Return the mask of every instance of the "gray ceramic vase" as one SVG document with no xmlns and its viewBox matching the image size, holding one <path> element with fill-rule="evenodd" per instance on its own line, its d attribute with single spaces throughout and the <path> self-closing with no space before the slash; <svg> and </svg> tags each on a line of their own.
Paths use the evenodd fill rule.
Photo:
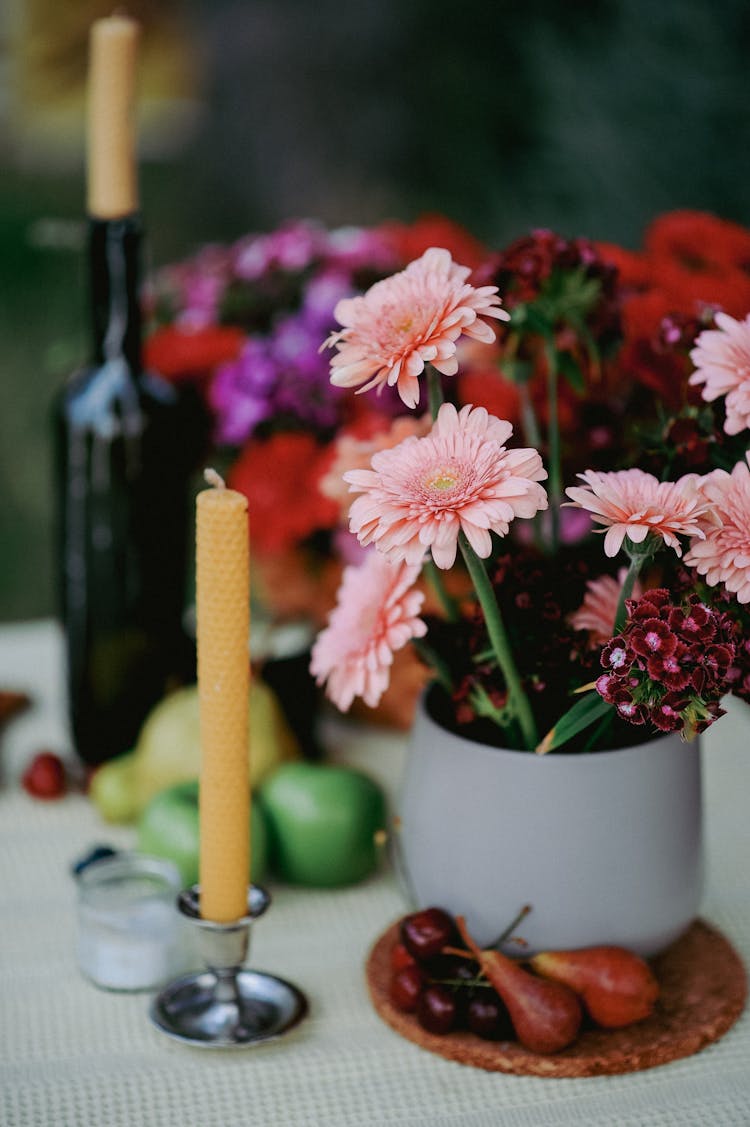
<svg viewBox="0 0 750 1127">
<path fill-rule="evenodd" d="M 619 944 L 648 957 L 664 949 L 688 927 L 698 911 L 702 889 L 702 813 L 699 741 L 686 744 L 675 733 L 629 748 L 598 753 L 538 755 L 483 745 L 447 732 L 428 715 L 423 698 L 418 707 L 401 791 L 397 839 L 400 870 L 417 907 L 436 905 L 466 917 L 469 928 L 482 945 L 495 941 L 526 903 L 533 908 L 518 930 L 532 950 L 573 948 L 604 943 Z"/>
</svg>

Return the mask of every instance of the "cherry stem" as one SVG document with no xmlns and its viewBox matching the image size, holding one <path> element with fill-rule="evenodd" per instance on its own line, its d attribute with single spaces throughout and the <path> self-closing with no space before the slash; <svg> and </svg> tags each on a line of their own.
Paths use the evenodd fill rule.
<svg viewBox="0 0 750 1127">
<path fill-rule="evenodd" d="M 522 907 L 515 918 L 495 941 L 490 947 L 496 948 L 509 939 L 517 927 L 522 921 L 532 910 L 532 906 L 527 904 Z M 526 941 L 516 939 L 515 942 L 526 945 Z"/>
</svg>

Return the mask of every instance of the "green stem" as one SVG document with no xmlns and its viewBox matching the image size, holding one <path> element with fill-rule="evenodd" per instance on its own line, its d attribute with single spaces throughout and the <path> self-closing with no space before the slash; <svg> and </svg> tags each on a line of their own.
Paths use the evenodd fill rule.
<svg viewBox="0 0 750 1127">
<path fill-rule="evenodd" d="M 456 600 L 446 591 L 441 572 L 430 555 L 425 562 L 424 567 L 427 578 L 433 589 L 448 621 L 457 622 L 459 615 Z"/>
<path fill-rule="evenodd" d="M 560 504 L 562 497 L 562 481 L 558 397 L 558 373 L 557 354 L 552 340 L 548 338 L 543 345 L 547 364 L 547 392 L 549 420 L 548 419 L 549 498 L 551 527 L 552 553 L 556 552 L 559 545 Z"/>
<path fill-rule="evenodd" d="M 453 688 L 453 681 L 448 667 L 444 660 L 433 650 L 428 646 L 424 645 L 419 639 L 412 639 L 412 644 L 417 653 L 427 666 L 433 669 L 438 681 L 449 696 L 451 695 Z"/>
<path fill-rule="evenodd" d="M 634 586 L 646 558 L 645 554 L 635 553 L 630 558 L 630 564 L 619 596 L 614 626 L 614 635 L 620 634 L 625 624 L 626 614 L 626 600 L 631 598 Z"/>
<path fill-rule="evenodd" d="M 484 615 L 490 642 L 506 683 L 510 708 L 518 720 L 526 749 L 533 750 L 538 744 L 537 728 L 529 702 L 517 671 L 495 594 L 483 563 L 473 550 L 464 533 L 459 532 L 460 548 Z"/>
<path fill-rule="evenodd" d="M 528 383 L 522 382 L 517 385 L 519 393 L 521 420 L 521 428 L 527 445 L 537 450 L 541 450 L 542 438 L 537 417 L 529 391 Z M 542 553 L 547 549 L 544 540 L 544 513 L 540 512 L 533 517 L 533 531 L 535 547 Z"/>
<path fill-rule="evenodd" d="M 444 401 L 440 374 L 431 363 L 426 365 L 429 409 L 433 420 L 436 419 L 440 407 Z"/>
<path fill-rule="evenodd" d="M 521 425 L 525 440 L 529 446 L 539 449 L 542 444 L 542 437 L 533 403 L 529 391 L 528 383 L 523 382 L 518 384 L 521 415 Z"/>
</svg>

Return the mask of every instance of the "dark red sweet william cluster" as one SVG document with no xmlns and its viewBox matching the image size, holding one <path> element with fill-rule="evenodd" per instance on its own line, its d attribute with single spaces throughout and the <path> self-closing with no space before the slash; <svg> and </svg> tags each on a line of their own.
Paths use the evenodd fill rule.
<svg viewBox="0 0 750 1127">
<path fill-rule="evenodd" d="M 604 700 L 614 705 L 619 716 L 634 724 L 651 723 L 663 731 L 681 731 L 687 739 L 704 730 L 724 712 L 719 705 L 721 697 L 731 690 L 739 672 L 737 665 L 736 626 L 729 615 L 709 608 L 695 595 L 674 603 L 668 590 L 661 588 L 649 591 L 640 599 L 627 601 L 628 620 L 624 630 L 603 648 L 601 659 L 605 671 L 596 682 L 597 690 Z"/>
</svg>

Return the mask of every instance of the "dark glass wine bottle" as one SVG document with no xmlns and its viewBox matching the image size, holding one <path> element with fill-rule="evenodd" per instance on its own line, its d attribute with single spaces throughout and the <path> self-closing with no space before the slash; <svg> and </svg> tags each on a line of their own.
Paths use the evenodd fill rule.
<svg viewBox="0 0 750 1127">
<path fill-rule="evenodd" d="M 136 211 L 121 216 L 89 218 L 89 278 L 93 339 L 92 363 L 69 379 L 55 406 L 58 549 L 62 614 L 66 643 L 70 721 L 77 753 L 88 764 L 98 764 L 133 746 L 144 716 L 170 685 L 194 676 L 194 651 L 182 627 L 185 592 L 191 470 L 201 455 L 205 421 L 197 400 L 142 369 L 139 288 L 140 222 Z M 108 77 L 114 64 L 104 51 Z"/>
</svg>

